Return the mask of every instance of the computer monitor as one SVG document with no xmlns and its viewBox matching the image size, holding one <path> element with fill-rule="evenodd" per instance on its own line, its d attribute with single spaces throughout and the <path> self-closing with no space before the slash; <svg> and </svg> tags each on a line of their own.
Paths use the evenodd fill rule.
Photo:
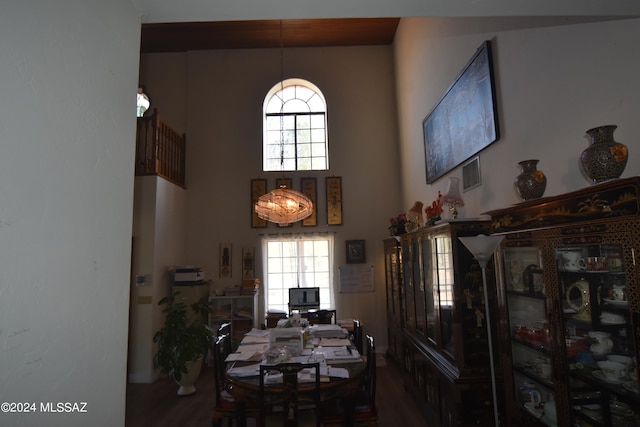
<svg viewBox="0 0 640 427">
<path fill-rule="evenodd" d="M 313 287 L 309 288 L 289 288 L 289 307 L 290 311 L 296 310 L 303 311 L 310 309 L 318 309 L 320 306 L 320 291 L 319 287 Z"/>
</svg>

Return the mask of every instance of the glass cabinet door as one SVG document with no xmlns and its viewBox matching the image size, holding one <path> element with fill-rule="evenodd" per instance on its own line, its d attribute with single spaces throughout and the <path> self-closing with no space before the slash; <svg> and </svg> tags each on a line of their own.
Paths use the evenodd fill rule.
<svg viewBox="0 0 640 427">
<path fill-rule="evenodd" d="M 449 356 L 455 361 L 456 358 L 453 326 L 454 294 L 454 280 L 453 259 L 451 241 L 451 237 L 447 234 L 433 236 L 432 241 L 433 248 L 432 253 L 432 269 L 434 284 L 437 288 L 440 324 L 440 345 L 443 352 Z"/>
<path fill-rule="evenodd" d="M 554 394 L 552 331 L 543 278 L 543 269 L 541 253 L 537 247 L 508 247 L 503 250 L 504 280 L 506 287 L 506 305 L 508 312 L 508 325 L 511 337 L 510 342 L 513 373 L 513 401 L 517 402 L 525 411 L 545 424 L 552 426 L 556 424 L 556 410 Z"/>
<path fill-rule="evenodd" d="M 423 278 L 422 259 L 422 246 L 420 240 L 416 238 L 417 239 L 412 240 L 412 251 L 414 255 L 412 261 L 413 265 L 412 270 L 413 275 L 415 307 L 416 311 L 416 331 L 422 336 L 424 336 L 426 332 L 426 317 L 425 294 L 425 287 Z"/>
<path fill-rule="evenodd" d="M 566 368 L 569 373 L 569 392 L 572 421 L 581 425 L 607 426 L 640 426 L 640 401 L 638 397 L 638 385 L 634 371 L 637 365 L 627 295 L 627 286 L 622 245 L 611 244 L 603 245 L 588 245 L 562 246 L 555 249 L 559 279 L 563 324 L 565 335 Z"/>
<path fill-rule="evenodd" d="M 413 268 L 415 255 L 413 252 L 413 247 L 410 240 L 404 240 L 402 244 L 403 263 L 402 264 L 402 277 L 404 284 L 404 296 L 405 306 L 403 311 L 404 317 L 404 325 L 411 330 L 415 330 L 416 326 L 416 316 L 415 299 Z"/>
<path fill-rule="evenodd" d="M 433 256 L 431 240 L 424 237 L 421 242 L 422 267 L 425 274 L 423 274 L 424 288 L 426 321 L 427 325 L 426 335 L 428 340 L 431 344 L 436 345 L 437 341 L 436 330 L 436 326 L 439 322 L 438 315 L 435 304 L 437 288 L 434 285 L 434 276 L 426 273 L 433 271 L 432 265 L 434 260 Z"/>
</svg>

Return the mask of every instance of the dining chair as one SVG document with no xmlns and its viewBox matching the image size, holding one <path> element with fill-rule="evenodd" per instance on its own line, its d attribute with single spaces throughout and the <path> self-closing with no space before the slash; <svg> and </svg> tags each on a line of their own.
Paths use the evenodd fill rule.
<svg viewBox="0 0 640 427">
<path fill-rule="evenodd" d="M 236 420 L 239 426 L 245 425 L 247 418 L 257 418 L 258 413 L 257 408 L 241 408 L 236 403 L 227 386 L 227 382 L 225 378 L 226 364 L 225 360 L 231 351 L 231 338 L 228 332 L 217 337 L 214 343 L 213 363 L 214 367 L 215 397 L 215 405 L 212 418 L 212 426 L 217 427 L 221 426 L 226 418 L 229 427 L 233 427 L 233 421 Z"/>
<path fill-rule="evenodd" d="M 366 335 L 365 339 L 366 347 L 366 365 L 362 384 L 355 396 L 349 399 L 349 404 L 341 402 L 325 410 L 322 417 L 324 427 L 352 425 L 359 427 L 372 427 L 377 426 L 376 385 L 376 362 L 375 345 L 373 336 Z"/>
<path fill-rule="evenodd" d="M 353 327 L 352 338 L 354 345 L 360 354 L 363 354 L 363 346 L 362 327 L 360 321 L 354 318 L 353 323 Z"/>
<path fill-rule="evenodd" d="M 232 352 L 232 348 L 231 329 L 231 322 L 226 322 L 221 324 L 220 324 L 218 328 L 216 333 L 216 337 L 224 335 L 228 335 L 228 339 L 224 340 L 224 345 L 225 359 L 228 354 Z M 224 365 L 224 358 L 223 363 Z"/>
<path fill-rule="evenodd" d="M 274 365 L 260 365 L 259 405 L 260 409 L 258 425 L 266 425 L 267 416 L 281 416 L 282 426 L 291 427 L 298 426 L 300 414 L 300 410 L 313 409 L 315 413 L 315 421 L 316 427 L 321 427 L 321 417 L 318 411 L 320 407 L 320 363 L 283 363 Z M 300 381 L 299 374 L 304 370 L 310 370 L 313 375 L 310 381 Z M 278 413 L 281 408 L 282 413 Z"/>
</svg>

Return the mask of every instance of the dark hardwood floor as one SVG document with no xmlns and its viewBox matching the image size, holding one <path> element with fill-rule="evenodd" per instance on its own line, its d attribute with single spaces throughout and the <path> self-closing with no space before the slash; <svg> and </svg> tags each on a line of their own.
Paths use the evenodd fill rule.
<svg viewBox="0 0 640 427">
<path fill-rule="evenodd" d="M 151 384 L 128 384 L 126 400 L 126 427 L 211 427 L 211 416 L 214 402 L 213 372 L 211 367 L 204 367 L 196 386 L 198 391 L 191 396 L 181 397 L 176 395 L 177 386 L 171 380 L 161 379 Z M 409 393 L 405 391 L 399 368 L 393 363 L 386 363 L 379 355 L 377 373 L 377 386 L 378 426 L 426 427 L 427 424 Z"/>
</svg>

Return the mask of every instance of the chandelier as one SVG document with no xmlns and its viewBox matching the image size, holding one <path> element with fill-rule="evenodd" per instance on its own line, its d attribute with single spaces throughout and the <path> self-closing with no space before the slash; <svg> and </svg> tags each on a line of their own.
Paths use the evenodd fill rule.
<svg viewBox="0 0 640 427">
<path fill-rule="evenodd" d="M 292 189 L 288 189 L 285 184 L 280 187 L 267 193 L 259 198 L 254 206 L 254 210 L 259 218 L 278 224 L 282 226 L 288 225 L 306 218 L 312 215 L 313 211 L 313 204 L 310 198 L 304 194 Z M 280 161 L 281 167 L 284 171 L 284 123 L 283 114 L 285 101 L 283 99 L 280 112 Z M 280 20 L 280 76 L 281 94 L 284 90 L 283 65 L 283 31 L 282 20 Z"/>
</svg>

